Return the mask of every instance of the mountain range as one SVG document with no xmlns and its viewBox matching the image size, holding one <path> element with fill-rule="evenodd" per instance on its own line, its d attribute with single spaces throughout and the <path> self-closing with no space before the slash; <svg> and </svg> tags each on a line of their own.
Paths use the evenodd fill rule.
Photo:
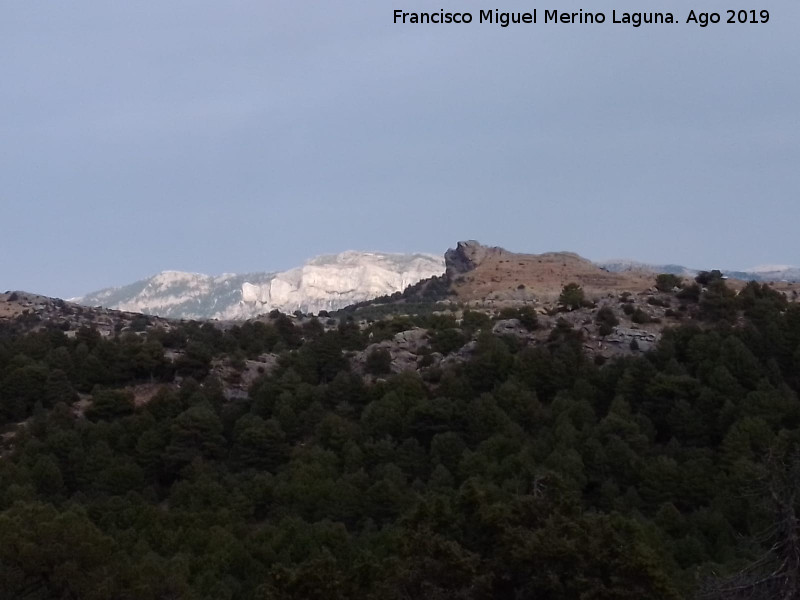
<svg viewBox="0 0 800 600">
<path fill-rule="evenodd" d="M 422 253 L 404 254 L 347 251 L 339 254 L 318 256 L 299 267 L 285 271 L 242 274 L 227 274 L 216 276 L 176 271 L 165 271 L 146 279 L 119 287 L 107 288 L 70 300 L 88 306 L 98 306 L 171 318 L 232 320 L 251 318 L 275 309 L 289 314 L 297 310 L 314 313 L 324 310 L 335 310 L 351 304 L 400 291 L 413 284 L 444 271 L 444 258 Z"/>
<path fill-rule="evenodd" d="M 119 287 L 106 288 L 71 300 L 76 303 L 173 318 L 233 320 L 251 318 L 278 308 L 281 312 L 336 310 L 352 304 L 399 292 L 422 280 L 445 274 L 445 258 L 423 253 L 404 254 L 347 251 L 339 254 L 319 256 L 296 268 L 280 272 L 210 275 L 177 271 L 164 271 L 149 278 Z M 462 260 L 467 254 L 489 260 L 482 270 L 486 280 L 483 284 L 471 274 L 472 285 L 465 284 L 462 277 L 455 287 L 463 298 L 483 298 L 482 288 L 498 288 L 502 278 L 512 285 L 508 293 L 515 296 L 551 295 L 569 280 L 578 280 L 586 287 L 602 290 L 610 285 L 602 273 L 623 274 L 636 280 L 636 288 L 648 285 L 653 273 L 670 273 L 689 278 L 694 277 L 700 270 L 673 264 L 656 265 L 623 259 L 592 262 L 571 253 L 516 254 L 472 242 L 459 242 L 456 250 L 448 251 L 448 272 L 454 261 Z M 800 282 L 800 268 L 782 265 L 767 265 L 742 271 L 730 270 L 722 272 L 729 278 L 744 280 Z M 465 295 L 464 286 L 476 289 Z"/>
<path fill-rule="evenodd" d="M 753 280 L 761 282 L 800 282 L 800 267 L 788 265 L 762 265 L 741 270 L 727 269 L 720 269 L 727 278 L 746 280 Z M 640 271 L 673 274 L 685 277 L 695 277 L 702 269 L 696 269 L 674 264 L 650 264 L 624 259 L 614 259 L 616 260 L 599 261 L 595 263 L 600 267 L 612 272 Z"/>
</svg>

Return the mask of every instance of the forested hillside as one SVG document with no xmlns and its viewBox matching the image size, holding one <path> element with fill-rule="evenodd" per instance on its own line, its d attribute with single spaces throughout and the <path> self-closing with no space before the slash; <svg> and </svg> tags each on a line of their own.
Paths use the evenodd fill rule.
<svg viewBox="0 0 800 600">
<path fill-rule="evenodd" d="M 127 327 L 105 336 L 93 328 L 41 327 L 32 332 L 17 320 L 0 326 L 0 416 L 4 428 L 0 475 L 0 597 L 26 599 L 425 599 L 798 598 L 800 535 L 796 513 L 800 480 L 800 307 L 763 285 L 749 284 L 737 295 L 717 279 L 670 293 L 688 316 L 666 330 L 652 351 L 601 361 L 585 353 L 581 331 L 562 319 L 540 344 L 492 333 L 492 316 L 468 310 L 459 321 L 434 314 L 390 317 L 361 326 L 351 318 L 296 321 L 284 315 L 223 329 L 211 324 Z M 475 350 L 465 359 L 434 364 L 423 357 L 416 371 L 391 375 L 385 353 L 370 352 L 364 373 L 353 366 L 352 355 L 411 326 L 427 328 L 432 352 L 451 353 L 472 339 Z M 230 392 L 249 360 L 268 353 L 276 357 L 242 394 Z M 537 327 L 535 314 L 516 314 L 531 330 Z M 610 332 L 616 315 L 604 315 Z"/>
</svg>

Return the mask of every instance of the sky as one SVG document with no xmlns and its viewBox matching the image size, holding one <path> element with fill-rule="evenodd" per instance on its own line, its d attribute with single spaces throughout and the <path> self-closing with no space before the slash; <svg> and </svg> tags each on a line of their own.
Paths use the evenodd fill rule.
<svg viewBox="0 0 800 600">
<path fill-rule="evenodd" d="M 719 2 L 600 0 L 485 1 L 467 0 L 212 1 L 204 0 L 0 0 L 0 290 L 20 289 L 64 298 L 131 282 L 167 269 L 207 273 L 272 271 L 291 268 L 316 255 L 353 249 L 440 254 L 460 240 L 471 239 L 521 252 L 573 251 L 592 259 L 626 258 L 704 268 L 746 268 L 765 263 L 800 264 L 800 2 L 775 0 L 730 7 L 770 10 L 769 23 L 725 24 L 704 27 L 683 23 L 690 10 L 724 10 Z M 392 11 L 439 11 L 483 10 L 540 11 L 538 25 L 394 25 Z M 635 27 L 610 23 L 612 10 L 670 10 L 682 23 Z M 606 24 L 541 24 L 544 9 L 575 10 L 605 11 Z"/>
</svg>

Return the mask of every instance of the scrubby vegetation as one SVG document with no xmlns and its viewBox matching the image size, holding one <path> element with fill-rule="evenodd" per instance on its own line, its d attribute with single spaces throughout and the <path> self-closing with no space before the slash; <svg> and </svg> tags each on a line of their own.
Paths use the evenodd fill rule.
<svg viewBox="0 0 800 600">
<path fill-rule="evenodd" d="M 656 289 L 661 292 L 670 292 L 675 288 L 682 288 L 682 278 L 676 275 L 667 273 L 661 273 L 656 278 Z"/>
<path fill-rule="evenodd" d="M 712 276 L 696 307 L 700 321 L 665 330 L 659 346 L 645 355 L 611 360 L 600 366 L 585 356 L 580 332 L 561 319 L 543 344 L 522 346 L 492 334 L 488 318 L 467 313 L 460 323 L 451 316 L 402 317 L 361 328 L 353 320 L 297 322 L 283 315 L 223 331 L 211 325 L 185 324 L 168 331 L 147 327 L 105 338 L 86 327 L 69 338 L 61 329 L 24 333 L 12 326 L 0 329 L 0 412 L 6 433 L 0 468 L 0 598 L 232 599 L 443 598 L 735 598 L 744 589 L 753 598 L 794 598 L 798 579 L 798 444 L 800 436 L 800 308 L 765 286 L 751 284 L 736 296 Z M 446 352 L 474 338 L 472 358 L 417 373 L 387 375 L 387 355 L 370 353 L 367 369 L 382 376 L 372 384 L 351 370 L 348 354 L 418 322 L 422 317 L 435 350 Z M 277 365 L 255 381 L 246 396 L 232 395 L 211 374 L 214 360 L 238 363 L 266 352 L 278 354 Z M 148 401 L 137 401 L 130 389 L 139 383 L 160 387 Z M 613 327 L 614 313 L 600 309 L 596 322 Z M 524 326 L 536 327 L 535 312 L 512 317 L 532 320 Z"/>
<path fill-rule="evenodd" d="M 603 306 L 597 313 L 595 319 L 599 326 L 599 335 L 604 336 L 611 334 L 613 330 L 619 323 L 619 321 L 614 312 L 609 306 Z"/>
<path fill-rule="evenodd" d="M 576 283 L 569 283 L 563 288 L 558 300 L 559 304 L 566 310 L 574 310 L 583 306 L 586 301 L 583 289 Z"/>
</svg>

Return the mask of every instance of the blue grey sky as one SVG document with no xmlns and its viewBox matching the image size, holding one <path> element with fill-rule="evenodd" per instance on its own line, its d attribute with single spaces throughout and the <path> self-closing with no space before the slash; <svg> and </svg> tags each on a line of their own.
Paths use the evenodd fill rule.
<svg viewBox="0 0 800 600">
<path fill-rule="evenodd" d="M 604 10 L 671 10 L 682 22 L 690 10 L 723 10 L 729 6 L 713 0 L 644 2 L 627 0 L 478 2 L 473 0 L 208 1 L 204 0 L 0 0 L 0 289 L 21 289 L 63 297 L 136 280 L 167 268 L 208 273 L 266 271 L 292 267 L 317 254 L 351 249 L 440 253 L 460 239 L 476 239 L 518 251 L 572 250 L 593 259 L 622 257 L 703 267 L 748 267 L 765 263 L 799 263 L 800 169 L 800 4 L 795 0 L 731 3 L 732 8 L 770 9 L 768 24 L 669 25 L 633 27 L 621 25 L 394 25 L 392 10 L 527 10 Z"/>
</svg>

